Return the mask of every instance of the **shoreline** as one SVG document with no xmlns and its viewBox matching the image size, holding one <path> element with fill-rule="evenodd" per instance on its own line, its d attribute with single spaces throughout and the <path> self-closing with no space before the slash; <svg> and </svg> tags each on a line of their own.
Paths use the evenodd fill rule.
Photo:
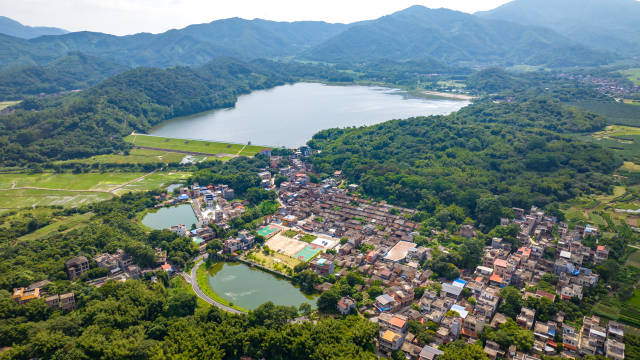
<svg viewBox="0 0 640 360">
<path fill-rule="evenodd" d="M 461 94 L 456 94 L 443 92 L 433 91 L 423 90 L 422 94 L 430 96 L 440 97 L 445 98 L 458 100 L 469 101 L 475 100 L 477 97 Z"/>
</svg>

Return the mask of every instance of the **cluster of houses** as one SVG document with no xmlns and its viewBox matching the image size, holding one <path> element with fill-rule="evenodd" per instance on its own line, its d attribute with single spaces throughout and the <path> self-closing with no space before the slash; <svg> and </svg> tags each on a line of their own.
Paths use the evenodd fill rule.
<svg viewBox="0 0 640 360">
<path fill-rule="evenodd" d="M 288 176 L 288 181 L 281 183 L 278 195 L 283 206 L 276 218 L 286 225 L 307 231 L 348 239 L 335 248 L 335 253 L 325 253 L 310 262 L 310 268 L 321 275 L 333 274 L 336 268 L 341 269 L 334 275 L 342 276 L 355 269 L 365 277 L 366 285 L 357 287 L 363 291 L 374 282 L 382 284 L 385 291 L 374 299 L 372 306 L 362 306 L 358 310 L 380 325 L 380 332 L 377 341 L 379 352 L 388 355 L 397 350 L 404 351 L 408 359 L 435 359 L 442 353 L 437 346 L 462 338 L 474 344 L 486 326 L 496 329 L 507 322 L 507 316 L 498 312 L 500 290 L 508 285 L 523 289 L 534 286 L 547 274 L 556 274 L 555 294 L 539 290 L 532 292 L 522 291 L 522 297 L 545 297 L 553 302 L 558 297 L 565 300 L 582 299 L 585 288 L 597 285 L 599 277 L 588 267 L 608 259 L 608 248 L 599 244 L 595 250 L 583 245 L 582 238 L 598 235 L 598 228 L 589 226 L 571 228 L 533 206 L 527 214 L 523 209 L 514 208 L 515 218 L 501 220 L 501 225 L 517 224 L 519 230 L 517 248 L 513 248 L 512 241 L 496 238 L 484 250 L 481 265 L 472 273 L 465 274 L 456 280 L 437 283 L 432 280 L 433 271 L 421 269 L 420 262 L 432 259 L 432 249 L 419 246 L 412 241 L 418 225 L 407 219 L 414 211 L 384 204 L 366 201 L 352 195 L 353 188 L 339 186 L 339 173 L 319 184 L 309 183 L 304 162 L 295 168 L 289 167 L 282 174 Z M 597 317 L 586 317 L 581 331 L 565 323 L 563 314 L 559 313 L 550 321 L 536 321 L 535 310 L 524 307 L 515 320 L 519 326 L 532 332 L 535 340 L 532 353 L 519 353 L 514 346 L 503 350 L 496 342 L 488 341 L 483 349 L 489 358 L 536 359 L 543 355 L 561 355 L 574 358 L 590 354 L 601 354 L 613 359 L 624 359 L 623 326 L 612 321 L 604 328 Z M 407 331 L 408 321 L 433 322 L 438 325 L 431 344 L 419 346 L 414 334 Z M 350 313 L 356 306 L 354 300 L 344 296 L 337 304 L 337 311 L 342 314 Z M 475 237 L 476 233 L 472 225 L 463 225 L 457 234 L 464 237 Z M 415 287 L 426 287 L 424 295 L 416 300 L 414 291 Z M 318 291 L 330 290 L 331 283 L 315 285 Z M 366 244 L 371 250 L 364 254 L 357 249 Z M 558 229 L 559 239 L 552 234 L 554 228 Z M 556 341 L 562 333 L 562 346 Z M 439 246 L 439 252 L 447 252 L 446 248 Z"/>
<path fill-rule="evenodd" d="M 150 268 L 142 269 L 135 263 L 131 255 L 121 249 L 117 249 L 114 254 L 108 253 L 104 253 L 96 255 L 93 260 L 98 268 L 103 268 L 107 270 L 107 275 L 96 279 L 88 280 L 88 284 L 98 287 L 110 280 L 125 281 L 128 279 L 139 279 L 143 274 L 161 270 L 169 272 L 173 272 L 173 268 L 166 262 L 167 258 L 167 251 L 160 248 L 154 248 L 155 262 L 155 266 Z M 90 262 L 88 258 L 84 256 L 79 256 L 70 259 L 64 263 L 70 280 L 75 280 L 83 273 L 89 271 L 90 267 Z"/>
<path fill-rule="evenodd" d="M 24 304 L 35 299 L 44 299 L 46 304 L 53 309 L 59 309 L 65 311 L 69 311 L 75 309 L 75 297 L 73 292 L 69 292 L 61 294 L 49 294 L 42 289 L 51 282 L 47 280 L 43 280 L 32 284 L 26 287 L 14 288 L 12 298 L 20 304 Z"/>
<path fill-rule="evenodd" d="M 329 179 L 320 184 L 307 183 L 299 180 L 281 183 L 279 194 L 280 199 L 284 205 L 279 214 L 283 222 L 297 226 L 306 231 L 325 234 L 335 237 L 352 237 L 359 238 L 370 237 L 387 240 L 390 245 L 400 240 L 411 240 L 410 234 L 414 232 L 418 225 L 401 215 L 412 215 L 416 210 L 401 208 L 382 203 L 371 202 L 363 200 L 349 194 L 347 189 L 338 188 L 336 179 Z"/>
</svg>

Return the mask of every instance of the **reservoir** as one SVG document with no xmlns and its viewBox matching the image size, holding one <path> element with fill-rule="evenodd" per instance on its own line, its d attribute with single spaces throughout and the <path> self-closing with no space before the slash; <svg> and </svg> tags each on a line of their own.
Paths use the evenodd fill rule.
<svg viewBox="0 0 640 360">
<path fill-rule="evenodd" d="M 304 302 L 311 304 L 315 309 L 315 296 L 306 295 L 288 281 L 271 274 L 250 267 L 243 263 L 219 263 L 213 266 L 208 279 L 209 285 L 214 292 L 223 298 L 236 305 L 248 310 L 252 310 L 264 303 L 270 301 L 277 305 L 293 306 L 297 307 Z"/>
<path fill-rule="evenodd" d="M 250 93 L 239 97 L 235 107 L 226 109 L 220 109 L 166 121 L 154 128 L 150 134 L 164 137 L 207 140 L 226 142 L 244 143 L 250 142 L 255 145 L 297 147 L 305 144 L 317 132 L 324 129 L 339 127 L 371 125 L 394 119 L 402 119 L 417 116 L 444 115 L 456 111 L 470 103 L 466 101 L 441 99 L 411 98 L 400 90 L 380 87 L 360 86 L 332 86 L 316 83 L 296 83 Z"/>
<path fill-rule="evenodd" d="M 152 229 L 157 230 L 168 229 L 172 226 L 183 224 L 187 226 L 187 229 L 190 229 L 192 224 L 196 224 L 197 226 L 198 221 L 190 204 L 183 204 L 178 206 L 161 208 L 157 211 L 146 214 L 142 221 L 144 225 Z"/>
</svg>

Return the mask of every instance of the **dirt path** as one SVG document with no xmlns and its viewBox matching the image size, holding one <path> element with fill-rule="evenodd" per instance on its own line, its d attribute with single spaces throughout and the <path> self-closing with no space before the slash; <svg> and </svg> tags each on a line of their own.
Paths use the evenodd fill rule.
<svg viewBox="0 0 640 360">
<path fill-rule="evenodd" d="M 27 186 L 17 187 L 15 180 L 10 188 L 0 189 L 0 191 L 23 190 L 34 190 L 57 191 L 71 192 L 86 193 L 106 193 L 114 195 L 116 191 L 131 184 L 142 180 L 148 176 L 158 171 L 157 169 L 135 179 L 129 181 L 123 184 L 117 185 L 116 187 L 109 190 L 95 189 L 85 189 L 81 190 L 75 189 L 67 189 L 51 188 L 39 187 Z"/>
<path fill-rule="evenodd" d="M 148 176 L 153 174 L 157 172 L 159 170 L 157 169 L 155 170 L 150 172 L 140 177 L 120 185 L 119 185 L 112 189 L 107 192 L 109 192 L 113 194 L 118 190 L 131 184 L 142 180 Z"/>
</svg>

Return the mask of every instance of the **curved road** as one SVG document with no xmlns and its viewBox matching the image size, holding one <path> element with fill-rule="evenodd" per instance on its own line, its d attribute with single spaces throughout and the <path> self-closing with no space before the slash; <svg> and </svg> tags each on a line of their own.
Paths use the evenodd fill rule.
<svg viewBox="0 0 640 360">
<path fill-rule="evenodd" d="M 196 295 L 208 303 L 221 309 L 228 312 L 236 314 L 244 314 L 244 312 L 238 310 L 222 304 L 212 299 L 203 292 L 200 288 L 197 281 L 197 270 L 203 263 L 204 261 L 201 257 L 191 270 L 190 281 L 192 288 Z M 187 274 L 183 273 L 183 277 Z"/>
</svg>

